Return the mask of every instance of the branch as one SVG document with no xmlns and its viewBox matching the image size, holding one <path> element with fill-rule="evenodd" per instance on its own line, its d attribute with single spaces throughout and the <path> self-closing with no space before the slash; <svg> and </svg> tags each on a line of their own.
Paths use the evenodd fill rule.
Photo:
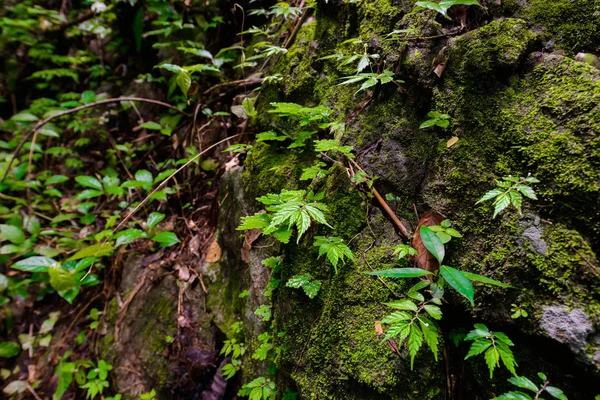
<svg viewBox="0 0 600 400">
<path fill-rule="evenodd" d="M 133 97 L 122 97 L 120 98 L 114 98 L 102 100 L 63 111 L 50 116 L 37 123 L 33 130 L 28 133 L 20 142 L 13 152 L 11 159 L 0 181 L 1 184 L 5 179 L 15 159 L 25 144 L 33 134 L 36 136 L 39 129 L 52 120 L 56 118 L 100 105 L 112 103 L 116 103 L 126 101 L 136 101 L 150 103 L 163 106 L 176 111 L 190 118 L 191 115 L 167 103 L 156 100 Z M 32 143 L 32 149 L 34 143 Z"/>
</svg>

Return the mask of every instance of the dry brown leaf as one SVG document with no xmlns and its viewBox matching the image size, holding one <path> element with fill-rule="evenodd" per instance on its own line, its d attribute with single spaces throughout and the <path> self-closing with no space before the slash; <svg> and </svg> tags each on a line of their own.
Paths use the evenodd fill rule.
<svg viewBox="0 0 600 400">
<path fill-rule="evenodd" d="M 375 326 L 375 331 L 378 337 L 384 334 L 383 328 L 380 322 L 381 321 L 376 321 Z"/>
<path fill-rule="evenodd" d="M 434 211 L 427 211 L 419 221 L 414 238 L 411 246 L 416 249 L 418 253 L 416 257 L 417 265 L 421 268 L 433 272 L 437 271 L 439 268 L 439 264 L 436 258 L 426 249 L 420 236 L 420 226 L 432 226 L 439 225 L 444 219 L 442 215 Z"/>
<path fill-rule="evenodd" d="M 453 137 L 447 141 L 447 148 L 449 148 L 451 147 L 458 142 L 459 138 L 456 136 Z"/>
<path fill-rule="evenodd" d="M 252 245 L 258 238 L 261 235 L 262 231 L 261 229 L 254 229 L 247 231 L 245 231 L 244 236 L 244 242 L 241 251 L 241 258 L 245 263 L 249 263 L 249 257 Z"/>
<path fill-rule="evenodd" d="M 222 250 L 218 242 L 218 239 L 215 239 L 211 244 L 207 250 L 205 260 L 205 262 L 212 263 L 219 261 L 221 259 L 222 251 Z"/>
<path fill-rule="evenodd" d="M 200 241 L 200 237 L 199 235 L 195 235 L 189 242 L 188 247 L 189 252 L 197 256 L 198 257 L 200 257 L 199 251 Z"/>
</svg>

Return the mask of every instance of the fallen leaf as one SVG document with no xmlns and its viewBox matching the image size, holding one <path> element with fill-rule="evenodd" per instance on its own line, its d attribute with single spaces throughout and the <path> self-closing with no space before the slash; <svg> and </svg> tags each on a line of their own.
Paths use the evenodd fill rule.
<svg viewBox="0 0 600 400">
<path fill-rule="evenodd" d="M 449 148 L 451 147 L 458 142 L 459 138 L 456 136 L 453 137 L 447 141 L 447 148 Z"/>
<path fill-rule="evenodd" d="M 439 268 L 439 263 L 435 257 L 426 249 L 420 236 L 420 226 L 432 226 L 439 225 L 444 219 L 442 215 L 434 211 L 427 211 L 419 221 L 414 238 L 411 246 L 416 249 L 418 253 L 416 259 L 417 265 L 421 268 L 433 272 L 437 271 Z"/>
<path fill-rule="evenodd" d="M 211 244 L 207 250 L 206 253 L 205 262 L 212 263 L 219 261 L 221 259 L 222 251 L 222 250 L 218 242 L 218 239 L 215 239 Z"/>
<path fill-rule="evenodd" d="M 200 257 L 199 250 L 200 243 L 200 239 L 199 235 L 195 235 L 189 242 L 188 247 L 189 252 L 197 256 L 198 257 Z"/>
<path fill-rule="evenodd" d="M 383 328 L 380 322 L 381 321 L 376 321 L 375 326 L 375 331 L 378 337 L 384 334 Z"/>
<path fill-rule="evenodd" d="M 242 247 L 241 254 L 242 259 L 245 263 L 249 263 L 249 257 L 252 245 L 260 236 L 263 230 L 260 229 L 252 229 L 244 232 L 244 242 Z"/>
<path fill-rule="evenodd" d="M 184 265 L 184 266 L 177 264 L 176 268 L 178 271 L 178 275 L 179 279 L 184 281 L 188 281 L 190 277 L 190 271 L 188 267 Z"/>
</svg>

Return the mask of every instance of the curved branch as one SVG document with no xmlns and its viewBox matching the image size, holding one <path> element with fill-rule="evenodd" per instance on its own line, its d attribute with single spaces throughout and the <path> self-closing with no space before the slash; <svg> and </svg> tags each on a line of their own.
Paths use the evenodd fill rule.
<svg viewBox="0 0 600 400">
<path fill-rule="evenodd" d="M 31 131 L 25 136 L 14 150 L 10 161 L 0 181 L 1 184 L 5 179 L 17 155 L 32 135 L 36 135 L 40 128 L 52 120 L 56 118 L 100 105 L 128 101 L 136 101 L 149 103 L 159 105 L 176 111 L 190 118 L 191 115 L 167 103 L 156 100 L 143 98 L 131 97 L 121 97 L 117 98 L 106 99 L 80 106 L 54 114 L 38 122 L 32 131 Z"/>
</svg>

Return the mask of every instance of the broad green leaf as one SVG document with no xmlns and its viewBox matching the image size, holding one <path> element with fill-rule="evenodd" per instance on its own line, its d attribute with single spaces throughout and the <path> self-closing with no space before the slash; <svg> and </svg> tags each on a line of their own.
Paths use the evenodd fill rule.
<svg viewBox="0 0 600 400">
<path fill-rule="evenodd" d="M 400 345 L 408 335 L 410 331 L 410 325 L 408 321 L 404 320 L 398 320 L 391 325 L 388 330 L 383 340 L 387 340 L 393 338 L 397 338 L 397 341 Z M 392 316 L 388 316 L 381 321 L 383 323 L 388 323 L 388 319 Z"/>
<path fill-rule="evenodd" d="M 76 286 L 74 281 L 73 276 L 70 272 L 63 269 L 61 263 L 56 263 L 51 266 L 48 270 L 50 285 L 58 292 L 60 292 L 68 290 Z"/>
<path fill-rule="evenodd" d="M 152 122 L 146 122 L 141 124 L 140 127 L 145 129 L 154 130 L 161 130 L 162 128 L 163 127 L 159 124 L 151 121 Z"/>
<path fill-rule="evenodd" d="M 474 204 L 478 204 L 482 202 L 490 200 L 504 193 L 505 192 L 499 189 L 494 189 L 489 191 L 481 198 Z"/>
<path fill-rule="evenodd" d="M 11 268 L 17 269 L 22 271 L 31 272 L 46 272 L 50 266 L 57 263 L 54 259 L 46 257 L 38 256 L 34 256 L 23 260 L 21 260 L 12 265 Z"/>
<path fill-rule="evenodd" d="M 263 229 L 269 226 L 271 220 L 271 216 L 266 213 L 258 213 L 252 216 L 242 217 L 242 223 L 235 229 L 240 230 Z"/>
<path fill-rule="evenodd" d="M 102 191 L 90 189 L 86 189 L 78 193 L 75 197 L 75 199 L 80 200 L 85 200 L 101 196 L 103 193 Z"/>
<path fill-rule="evenodd" d="M 180 241 L 177 237 L 177 235 L 173 232 L 167 231 L 163 231 L 153 237 L 152 238 L 153 241 L 160 243 L 161 248 L 162 247 L 169 247 L 175 244 L 180 243 Z"/>
<path fill-rule="evenodd" d="M 157 212 L 152 212 L 148 217 L 147 221 L 146 223 L 148 228 L 153 228 L 165 218 L 165 214 L 164 214 Z"/>
<path fill-rule="evenodd" d="M 416 312 L 418 308 L 417 307 L 413 302 L 407 299 L 401 299 L 403 300 L 399 300 L 391 302 L 383 303 L 384 304 L 389 307 L 396 309 Z"/>
<path fill-rule="evenodd" d="M 108 254 L 114 250 L 113 244 L 106 242 L 108 243 L 100 243 L 92 245 L 82 249 L 77 252 L 66 260 L 69 261 L 77 260 L 88 257 L 100 257 Z"/>
<path fill-rule="evenodd" d="M 10 119 L 14 121 L 21 122 L 34 122 L 39 120 L 40 119 L 36 116 L 30 113 L 25 112 L 21 112 L 12 116 Z"/>
<path fill-rule="evenodd" d="M 190 73 L 186 71 L 182 71 L 177 74 L 176 78 L 176 82 L 179 87 L 183 93 L 185 98 L 187 98 L 188 92 L 191 86 L 191 77 Z"/>
<path fill-rule="evenodd" d="M 496 400 L 533 400 L 533 398 L 527 394 L 526 394 L 522 392 L 515 391 L 511 391 L 503 394 L 493 399 Z"/>
<path fill-rule="evenodd" d="M 140 170 L 136 172 L 135 177 L 136 181 L 142 182 L 143 186 L 146 191 L 150 191 L 152 187 L 153 180 L 153 176 L 152 175 L 149 171 L 145 170 Z"/>
<path fill-rule="evenodd" d="M 395 278 L 411 278 L 424 276 L 431 275 L 432 272 L 418 268 L 393 268 L 395 269 L 382 270 L 370 272 L 363 272 L 364 274 Z"/>
<path fill-rule="evenodd" d="M 23 244 L 26 239 L 22 229 L 12 225 L 0 224 L 0 238 L 4 238 L 4 239 L 9 241 L 14 244 L 19 245 Z"/>
<path fill-rule="evenodd" d="M 525 377 L 521 377 L 517 376 L 516 377 L 512 377 L 508 379 L 509 382 L 514 385 L 518 387 L 536 392 L 539 390 L 538 388 L 532 381 Z"/>
<path fill-rule="evenodd" d="M 165 69 L 172 72 L 177 73 L 183 72 L 186 70 L 181 67 L 177 65 L 165 63 L 158 66 L 156 67 L 160 68 Z"/>
<path fill-rule="evenodd" d="M 441 264 L 445 255 L 444 246 L 441 239 L 430 229 L 427 226 L 421 225 L 419 231 L 421 239 L 423 244 L 426 248 L 438 261 Z"/>
<path fill-rule="evenodd" d="M 447 266 L 443 266 L 439 269 L 442 276 L 450 286 L 452 286 L 455 290 L 468 299 L 472 306 L 474 306 L 474 290 L 472 285 L 469 279 L 460 271 Z"/>
<path fill-rule="evenodd" d="M 67 290 L 57 292 L 63 298 L 70 304 L 72 304 L 74 299 L 78 294 L 80 290 L 80 288 L 78 287 L 74 287 Z"/>
<path fill-rule="evenodd" d="M 494 218 L 502 211 L 508 207 L 511 203 L 510 196 L 506 193 L 504 193 L 496 198 L 494 205 L 495 207 L 493 217 Z"/>
<path fill-rule="evenodd" d="M 97 178 L 89 176 L 77 176 L 76 178 L 75 176 L 75 181 L 81 185 L 83 186 L 100 191 L 104 190 L 102 184 Z"/>
<path fill-rule="evenodd" d="M 67 176 L 61 175 L 54 175 L 45 180 L 45 184 L 48 185 L 61 183 L 65 182 L 69 179 Z"/>
<path fill-rule="evenodd" d="M 568 400 L 566 396 L 561 389 L 558 388 L 553 386 L 546 386 L 545 389 L 550 395 L 557 399 L 562 400 Z"/>
<path fill-rule="evenodd" d="M 381 323 L 388 324 L 396 324 L 402 321 L 410 321 L 412 318 L 411 314 L 408 313 L 403 311 L 398 311 L 388 315 L 381 320 Z"/>
<path fill-rule="evenodd" d="M 287 287 L 297 288 L 301 288 L 305 284 L 309 283 L 312 277 L 310 274 L 304 274 L 300 275 L 295 275 L 291 277 L 290 278 L 286 284 Z"/>
<path fill-rule="evenodd" d="M 476 281 L 489 284 L 494 285 L 505 288 L 514 288 L 513 286 L 506 284 L 496 280 L 479 275 L 468 272 L 462 272 L 465 277 L 466 277 L 471 281 Z"/>
<path fill-rule="evenodd" d="M 0 342 L 0 358 L 11 358 L 19 354 L 21 350 L 21 346 L 18 344 L 14 342 Z"/>
<path fill-rule="evenodd" d="M 127 229 L 115 235 L 114 238 L 116 239 L 115 246 L 116 248 L 122 245 L 126 245 L 132 242 L 136 239 L 141 237 L 145 235 L 143 231 L 139 229 Z"/>
</svg>

